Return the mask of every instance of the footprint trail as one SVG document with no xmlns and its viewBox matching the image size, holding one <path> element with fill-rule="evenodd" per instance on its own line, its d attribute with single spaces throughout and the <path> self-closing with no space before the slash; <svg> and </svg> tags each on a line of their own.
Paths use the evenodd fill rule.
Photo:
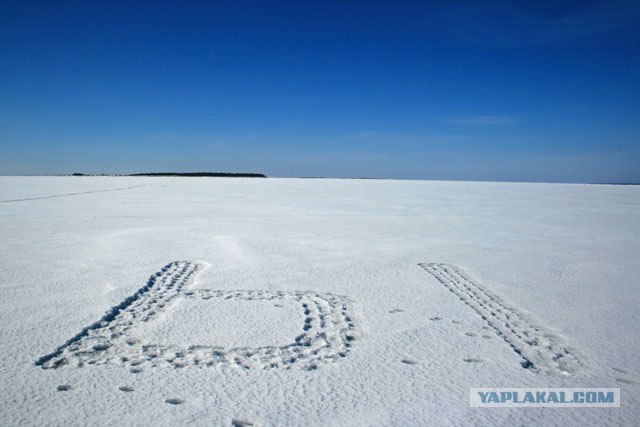
<svg viewBox="0 0 640 427">
<path fill-rule="evenodd" d="M 461 269 L 453 265 L 437 263 L 424 263 L 419 265 L 470 307 L 518 354 L 523 358 L 522 367 L 537 372 L 551 375 L 564 376 L 574 374 L 584 367 L 585 361 L 576 350 L 568 346 L 564 340 L 537 322 L 532 321 L 528 316 L 509 304 L 477 282 L 468 277 Z"/>
<path fill-rule="evenodd" d="M 188 261 L 176 261 L 168 264 L 149 278 L 145 286 L 106 313 L 100 320 L 88 326 L 54 351 L 39 358 L 35 364 L 45 369 L 54 369 L 70 365 L 80 366 L 108 363 L 118 363 L 129 367 L 132 373 L 142 372 L 144 366 L 155 366 L 166 365 L 178 368 L 193 366 L 204 367 L 231 365 L 246 369 L 290 368 L 295 365 L 305 370 L 316 370 L 320 364 L 339 360 L 347 356 L 359 334 L 352 312 L 352 301 L 345 296 L 311 291 L 280 291 L 191 289 L 195 275 L 207 265 Z M 147 322 L 151 322 L 178 300 L 183 298 L 250 301 L 263 300 L 272 301 L 276 304 L 287 302 L 299 305 L 304 315 L 300 334 L 292 338 L 290 343 L 278 346 L 238 347 L 229 348 L 212 343 L 208 345 L 161 345 L 145 341 L 134 332 Z"/>
</svg>

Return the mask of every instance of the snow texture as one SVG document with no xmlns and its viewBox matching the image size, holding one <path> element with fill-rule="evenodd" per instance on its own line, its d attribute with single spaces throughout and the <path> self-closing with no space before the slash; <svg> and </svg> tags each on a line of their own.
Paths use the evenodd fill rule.
<svg viewBox="0 0 640 427">
<path fill-rule="evenodd" d="M 620 186 L 357 180 L 109 177 L 0 177 L 0 382 L 0 425 L 182 425 L 273 426 L 288 425 L 637 425 L 640 418 L 640 359 L 637 355 L 640 320 L 640 187 Z M 622 400 L 620 408 L 469 408 L 470 387 L 619 387 Z"/>
</svg>

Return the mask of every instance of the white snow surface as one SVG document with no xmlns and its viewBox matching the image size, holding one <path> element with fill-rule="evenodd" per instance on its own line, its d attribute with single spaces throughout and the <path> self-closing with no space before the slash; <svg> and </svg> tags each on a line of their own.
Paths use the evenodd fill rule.
<svg viewBox="0 0 640 427">
<path fill-rule="evenodd" d="M 368 180 L 96 177 L 0 177 L 0 425 L 279 425 L 639 425 L 640 418 L 640 186 Z M 469 408 L 470 387 L 620 387 L 621 408 Z"/>
</svg>

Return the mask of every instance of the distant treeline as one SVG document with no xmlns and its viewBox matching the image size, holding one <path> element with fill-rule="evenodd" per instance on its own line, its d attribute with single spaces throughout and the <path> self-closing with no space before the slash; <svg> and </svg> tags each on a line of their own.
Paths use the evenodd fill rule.
<svg viewBox="0 0 640 427">
<path fill-rule="evenodd" d="M 136 176 L 159 177 L 237 177 L 260 178 L 266 178 L 266 175 L 258 173 L 233 173 L 211 172 L 180 173 L 166 172 L 160 172 L 158 173 L 142 173 L 130 174 L 127 176 Z"/>
</svg>

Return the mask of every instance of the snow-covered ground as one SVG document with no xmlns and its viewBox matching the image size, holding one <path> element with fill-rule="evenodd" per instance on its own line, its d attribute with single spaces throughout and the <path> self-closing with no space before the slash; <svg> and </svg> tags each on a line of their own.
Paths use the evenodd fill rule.
<svg viewBox="0 0 640 427">
<path fill-rule="evenodd" d="M 63 425 L 233 425 L 451 425 L 540 424 L 557 425 L 638 425 L 640 418 L 640 186 L 616 186 L 360 180 L 79 177 L 0 177 L 0 425 Z M 620 387 L 621 408 L 469 408 L 470 387 Z"/>
</svg>

